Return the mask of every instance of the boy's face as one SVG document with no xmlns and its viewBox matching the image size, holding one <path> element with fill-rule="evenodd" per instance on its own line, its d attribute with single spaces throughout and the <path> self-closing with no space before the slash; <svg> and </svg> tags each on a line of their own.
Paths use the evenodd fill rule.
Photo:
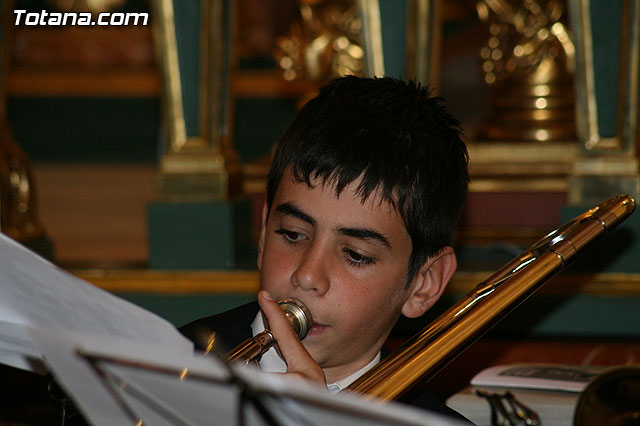
<svg viewBox="0 0 640 426">
<path fill-rule="evenodd" d="M 337 197 L 333 186 L 314 182 L 312 188 L 303 183 L 295 183 L 288 168 L 276 192 L 266 226 L 263 221 L 258 266 L 261 270 L 261 288 L 269 291 L 276 300 L 292 296 L 302 301 L 310 309 L 315 324 L 303 343 L 316 362 L 323 368 L 329 382 L 343 377 L 366 365 L 380 349 L 410 296 L 411 288 L 405 288 L 407 270 L 412 244 L 401 217 L 387 202 L 381 202 L 376 193 L 363 202 L 355 192 L 358 182 L 350 185 Z"/>
</svg>

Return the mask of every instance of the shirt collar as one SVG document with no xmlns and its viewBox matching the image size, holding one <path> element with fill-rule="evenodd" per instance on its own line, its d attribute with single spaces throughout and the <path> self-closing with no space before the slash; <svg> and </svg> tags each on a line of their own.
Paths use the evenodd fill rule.
<svg viewBox="0 0 640 426">
<path fill-rule="evenodd" d="M 287 365 L 273 346 L 262 356 L 259 362 L 262 371 L 269 372 L 283 373 L 287 371 Z M 346 388 L 352 383 L 380 361 L 382 353 L 378 352 L 371 362 L 365 366 L 350 375 L 330 384 L 326 384 L 330 393 L 336 393 Z M 263 318 L 259 311 L 251 325 L 253 337 L 265 329 Z"/>
</svg>

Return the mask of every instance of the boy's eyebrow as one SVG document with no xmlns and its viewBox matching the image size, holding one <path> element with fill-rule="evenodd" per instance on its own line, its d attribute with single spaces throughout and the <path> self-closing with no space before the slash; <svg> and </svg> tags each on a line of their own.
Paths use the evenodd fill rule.
<svg viewBox="0 0 640 426">
<path fill-rule="evenodd" d="M 368 242 L 378 243 L 390 249 L 391 245 L 386 237 L 380 233 L 374 230 L 366 228 L 348 227 L 340 227 L 336 229 L 339 234 L 364 240 Z M 316 220 L 291 203 L 282 203 L 276 207 L 275 211 L 281 214 L 295 217 L 308 223 L 313 226 L 317 224 Z"/>
<path fill-rule="evenodd" d="M 282 214 L 292 216 L 308 223 L 313 226 L 316 226 L 316 221 L 297 207 L 290 203 L 283 203 L 276 207 L 275 211 Z"/>
<path fill-rule="evenodd" d="M 387 238 L 383 235 L 376 231 L 370 229 L 364 228 L 346 228 L 342 227 L 338 229 L 338 233 L 346 236 L 353 237 L 365 240 L 369 242 L 376 242 L 388 248 L 392 248 Z"/>
</svg>

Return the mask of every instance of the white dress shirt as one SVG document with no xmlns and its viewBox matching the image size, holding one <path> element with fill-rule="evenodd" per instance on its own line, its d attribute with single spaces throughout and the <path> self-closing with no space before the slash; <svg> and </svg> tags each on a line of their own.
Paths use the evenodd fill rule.
<svg viewBox="0 0 640 426">
<path fill-rule="evenodd" d="M 287 366 L 285 362 L 273 346 L 263 355 L 259 363 L 262 371 L 268 372 L 283 373 L 287 371 Z M 327 384 L 328 391 L 331 393 L 336 393 L 344 389 L 379 362 L 382 357 L 379 351 L 371 362 L 362 368 L 348 376 L 337 381 L 335 383 Z M 265 329 L 263 318 L 261 312 L 259 312 L 251 325 L 253 337 Z"/>
</svg>

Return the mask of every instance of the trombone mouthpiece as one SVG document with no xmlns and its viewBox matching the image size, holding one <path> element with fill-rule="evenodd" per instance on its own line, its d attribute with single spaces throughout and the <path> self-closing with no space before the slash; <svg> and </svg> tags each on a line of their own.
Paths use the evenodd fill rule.
<svg viewBox="0 0 640 426">
<path fill-rule="evenodd" d="M 299 339 L 302 340 L 307 334 L 313 326 L 313 319 L 307 307 L 300 301 L 294 298 L 286 298 L 278 302 L 280 306 L 284 311 L 285 315 L 292 325 Z"/>
<path fill-rule="evenodd" d="M 245 364 L 252 362 L 257 362 L 265 352 L 275 344 L 275 340 L 271 331 L 267 328 L 262 332 L 253 337 L 247 339 L 234 349 L 227 354 L 227 361 L 232 362 L 243 360 Z M 311 314 L 303 303 L 294 298 L 289 298 L 278 301 L 278 302 L 297 335 L 300 340 L 304 338 L 313 326 L 313 320 Z"/>
</svg>

